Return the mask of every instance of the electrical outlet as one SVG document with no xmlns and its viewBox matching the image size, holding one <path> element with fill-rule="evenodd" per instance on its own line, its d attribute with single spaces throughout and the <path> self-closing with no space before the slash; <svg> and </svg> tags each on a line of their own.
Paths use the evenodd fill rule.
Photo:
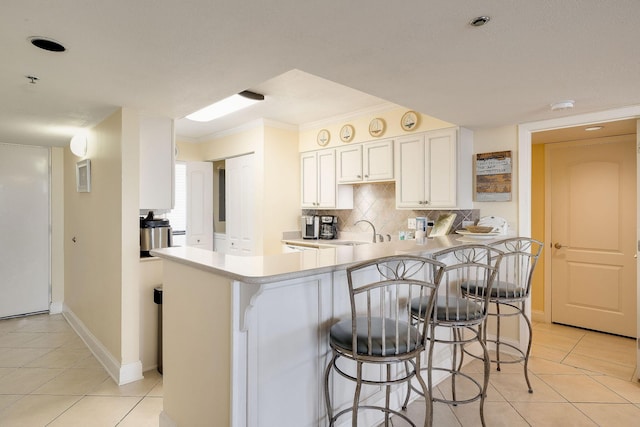
<svg viewBox="0 0 640 427">
<path fill-rule="evenodd" d="M 408 221 L 408 226 L 407 224 L 408 229 L 411 229 L 415 230 L 416 228 L 416 219 L 414 218 L 409 218 Z"/>
<path fill-rule="evenodd" d="M 465 228 L 465 227 L 474 225 L 474 221 L 464 221 L 463 219 L 462 223 L 462 227 Z"/>
</svg>

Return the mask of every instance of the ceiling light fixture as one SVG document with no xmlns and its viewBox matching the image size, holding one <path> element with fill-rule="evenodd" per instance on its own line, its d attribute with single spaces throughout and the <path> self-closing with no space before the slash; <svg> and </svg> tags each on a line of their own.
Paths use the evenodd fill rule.
<svg viewBox="0 0 640 427">
<path fill-rule="evenodd" d="M 243 91 L 201 109 L 185 117 L 191 121 L 207 122 L 248 107 L 256 103 L 264 100 L 264 95 L 263 95 L 249 91 Z"/>
<path fill-rule="evenodd" d="M 550 105 L 552 111 L 564 110 L 568 109 L 572 109 L 574 106 L 575 101 L 571 100 L 564 100 L 566 101 L 561 101 Z"/>
<path fill-rule="evenodd" d="M 35 37 L 29 38 L 30 42 L 35 46 L 41 49 L 53 52 L 63 52 L 67 49 L 61 44 L 55 40 L 49 38 L 41 37 Z"/>
<path fill-rule="evenodd" d="M 83 130 L 78 133 L 71 139 L 70 144 L 70 149 L 73 154 L 79 157 L 84 157 L 87 152 L 87 132 Z"/>
<path fill-rule="evenodd" d="M 492 19 L 488 16 L 480 16 L 471 20 L 470 23 L 471 26 L 478 27 L 482 26 L 486 24 Z"/>
<path fill-rule="evenodd" d="M 595 131 L 603 129 L 604 126 L 592 126 L 584 129 L 586 131 Z"/>
</svg>

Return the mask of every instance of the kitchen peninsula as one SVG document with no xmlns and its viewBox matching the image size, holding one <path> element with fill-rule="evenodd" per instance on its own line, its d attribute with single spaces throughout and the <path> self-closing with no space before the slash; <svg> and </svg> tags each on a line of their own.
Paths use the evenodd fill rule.
<svg viewBox="0 0 640 427">
<path fill-rule="evenodd" d="M 235 256 L 189 247 L 176 247 L 154 250 L 152 254 L 163 259 L 164 410 L 160 417 L 160 427 L 235 426 L 265 427 L 274 425 L 297 427 L 326 425 L 323 385 L 323 372 L 330 356 L 327 337 L 329 327 L 338 320 L 350 316 L 346 268 L 356 263 L 385 256 L 401 254 L 428 254 L 445 248 L 465 244 L 455 235 L 429 239 L 421 245 L 412 240 L 346 246 L 270 256 Z M 335 406 L 345 407 L 350 404 L 353 394 L 343 381 L 336 377 L 332 390 Z M 383 398 L 384 393 L 374 389 L 366 396 L 373 401 Z"/>
</svg>

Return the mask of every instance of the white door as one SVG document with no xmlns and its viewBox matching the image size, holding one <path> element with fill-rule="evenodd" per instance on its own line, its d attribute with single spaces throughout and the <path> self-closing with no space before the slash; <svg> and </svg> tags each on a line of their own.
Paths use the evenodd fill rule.
<svg viewBox="0 0 640 427">
<path fill-rule="evenodd" d="M 249 154 L 242 156 L 226 159 L 226 218 L 227 244 L 227 253 L 237 255 L 255 255 L 255 237 L 254 233 L 256 217 L 255 206 L 255 154 Z"/>
<path fill-rule="evenodd" d="M 552 285 L 552 321 L 632 337 L 636 336 L 636 184 L 635 136 L 628 136 L 608 138 L 603 142 L 591 142 L 551 144 L 546 147 L 550 163 L 551 231 L 551 244 L 546 247 L 551 251 Z"/>
<path fill-rule="evenodd" d="M 192 246 L 199 247 L 204 249 L 213 250 L 213 164 L 210 162 L 187 162 L 187 180 L 187 196 L 186 200 L 187 206 L 186 211 L 187 215 L 186 228 L 186 240 L 187 246 Z"/>
<path fill-rule="evenodd" d="M 42 147 L 0 144 L 0 224 L 0 318 L 11 316 L 45 311 L 49 310 L 50 268 L 49 171 L 49 149 Z"/>
</svg>

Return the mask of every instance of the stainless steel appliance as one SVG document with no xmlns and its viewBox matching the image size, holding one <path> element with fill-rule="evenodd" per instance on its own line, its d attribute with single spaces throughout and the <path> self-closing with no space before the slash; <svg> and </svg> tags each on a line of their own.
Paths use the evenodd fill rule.
<svg viewBox="0 0 640 427">
<path fill-rule="evenodd" d="M 320 216 L 320 239 L 337 239 L 337 228 L 338 216 Z"/>
<path fill-rule="evenodd" d="M 315 215 L 303 215 L 301 223 L 301 231 L 303 239 L 318 239 L 320 234 L 320 220 L 319 216 Z"/>
<path fill-rule="evenodd" d="M 172 246 L 172 231 L 168 219 L 158 218 L 154 218 L 154 214 L 151 210 L 146 217 L 140 217 L 140 257 L 146 257 L 151 256 L 149 251 L 153 249 L 168 247 Z"/>
</svg>

